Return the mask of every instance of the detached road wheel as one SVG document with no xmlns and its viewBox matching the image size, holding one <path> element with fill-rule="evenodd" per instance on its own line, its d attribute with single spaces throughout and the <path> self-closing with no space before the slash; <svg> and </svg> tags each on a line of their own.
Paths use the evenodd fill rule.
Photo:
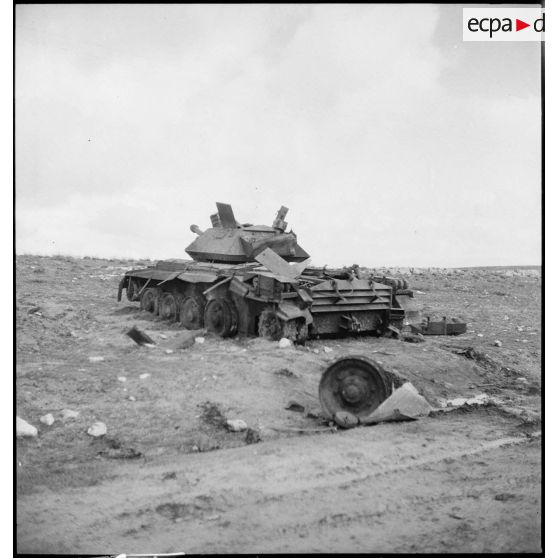
<svg viewBox="0 0 558 558">
<path fill-rule="evenodd" d="M 159 306 L 159 314 L 162 319 L 167 320 L 173 322 L 177 321 L 178 317 L 178 311 L 179 305 L 177 300 L 175 296 L 171 293 L 165 293 L 162 297 Z"/>
<path fill-rule="evenodd" d="M 204 327 L 204 315 L 205 299 L 200 296 L 195 296 L 193 297 L 189 297 L 184 300 L 180 306 L 179 315 L 179 320 L 182 326 L 190 330 L 200 329 Z"/>
<path fill-rule="evenodd" d="M 231 301 L 223 298 L 219 298 L 210 300 L 205 307 L 204 316 L 205 327 L 210 331 L 222 337 L 229 337 L 236 334 L 238 325 L 238 315 L 236 309 Z"/>
<path fill-rule="evenodd" d="M 148 288 L 141 293 L 140 304 L 141 309 L 153 313 L 157 313 L 158 291 L 154 288 Z"/>
<path fill-rule="evenodd" d="M 319 386 L 319 397 L 323 409 L 333 418 L 337 412 L 343 411 L 348 412 L 358 417 L 367 417 L 391 394 L 391 387 L 383 369 L 378 363 L 363 356 L 355 356 L 353 357 L 342 357 L 331 364 L 323 374 Z"/>
</svg>

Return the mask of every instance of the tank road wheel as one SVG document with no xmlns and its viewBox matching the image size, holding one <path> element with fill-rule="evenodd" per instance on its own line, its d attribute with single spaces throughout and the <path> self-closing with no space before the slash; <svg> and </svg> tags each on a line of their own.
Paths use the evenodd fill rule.
<svg viewBox="0 0 558 558">
<path fill-rule="evenodd" d="M 274 310 L 269 308 L 260 313 L 258 324 L 258 335 L 273 340 L 278 340 L 284 337 L 295 343 L 303 344 L 306 340 L 308 336 L 308 327 L 304 320 L 291 320 L 284 322 L 278 318 Z"/>
<path fill-rule="evenodd" d="M 371 414 L 391 393 L 390 385 L 383 369 L 379 364 L 365 357 L 356 356 L 352 357 L 342 357 L 331 364 L 323 374 L 319 386 L 319 396 L 323 409 L 329 413 L 330 417 L 334 417 L 337 412 L 344 411 L 359 417 L 365 417 Z"/>
<path fill-rule="evenodd" d="M 177 321 L 178 317 L 178 313 L 179 305 L 177 298 L 171 293 L 166 293 L 162 295 L 159 305 L 159 315 L 162 319 L 167 320 L 173 322 Z"/>
<path fill-rule="evenodd" d="M 222 337 L 228 337 L 232 336 L 237 332 L 238 320 L 238 316 L 237 311 L 232 302 L 224 298 L 217 298 L 209 301 L 205 307 L 204 316 L 205 327 L 210 331 Z"/>
<path fill-rule="evenodd" d="M 298 319 L 296 320 L 290 320 L 286 322 L 283 322 L 283 330 L 282 337 L 289 339 L 293 342 L 299 344 L 304 344 L 308 337 L 308 327 L 303 319 Z"/>
<path fill-rule="evenodd" d="M 260 314 L 258 322 L 258 335 L 273 340 L 279 340 L 283 335 L 283 328 L 281 322 L 273 309 L 265 309 Z"/>
<path fill-rule="evenodd" d="M 157 289 L 153 288 L 147 288 L 142 292 L 140 300 L 140 305 L 141 309 L 156 314 L 158 309 L 158 294 Z"/>
<path fill-rule="evenodd" d="M 137 296 L 141 288 L 139 282 L 135 279 L 130 277 L 126 289 L 126 296 L 129 301 L 137 301 Z"/>
<path fill-rule="evenodd" d="M 179 320 L 182 326 L 190 330 L 200 329 L 204 327 L 204 315 L 205 299 L 200 296 L 195 296 L 191 297 L 187 297 L 180 306 L 179 313 Z"/>
</svg>

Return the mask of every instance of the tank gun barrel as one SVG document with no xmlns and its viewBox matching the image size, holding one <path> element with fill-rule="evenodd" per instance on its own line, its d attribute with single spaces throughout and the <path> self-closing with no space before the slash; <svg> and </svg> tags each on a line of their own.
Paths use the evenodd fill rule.
<svg viewBox="0 0 558 558">
<path fill-rule="evenodd" d="M 190 225 L 190 229 L 191 231 L 199 236 L 201 236 L 203 233 L 199 227 L 195 224 Z"/>
</svg>

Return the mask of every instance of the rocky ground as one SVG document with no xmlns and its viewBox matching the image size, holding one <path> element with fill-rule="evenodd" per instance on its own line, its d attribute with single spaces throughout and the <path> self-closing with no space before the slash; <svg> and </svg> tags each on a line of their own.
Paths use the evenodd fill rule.
<svg viewBox="0 0 558 558">
<path fill-rule="evenodd" d="M 17 543 L 19 552 L 82 553 L 185 552 L 501 552 L 538 551 L 541 547 L 541 281 L 539 268 L 493 268 L 458 270 L 398 270 L 408 279 L 424 315 L 458 317 L 468 323 L 468 334 L 456 337 L 430 337 L 420 344 L 373 338 L 310 341 L 303 347 L 279 348 L 278 343 L 256 338 L 218 339 L 206 336 L 204 342 L 176 349 L 185 331 L 140 311 L 136 303 L 116 302 L 117 281 L 126 270 L 149 263 L 85 258 L 17 256 L 17 367 L 16 384 L 17 414 L 38 428 L 38 437 L 17 439 Z M 415 422 L 383 424 L 341 432 L 319 419 L 318 382 L 327 363 L 344 354 L 365 354 L 409 379 L 435 408 L 442 408 L 448 400 L 486 394 L 490 404 L 437 413 Z M 134 324 L 157 342 L 154 348 L 136 346 L 125 334 Z M 230 432 L 222 426 L 222 419 L 243 419 L 250 431 Z M 95 439 L 86 430 L 98 420 L 107 426 L 107 435 Z M 49 412 L 56 419 L 50 427 L 38 420 Z M 304 413 L 285 409 L 292 400 L 302 405 Z M 79 413 L 71 419 L 66 410 Z"/>
</svg>

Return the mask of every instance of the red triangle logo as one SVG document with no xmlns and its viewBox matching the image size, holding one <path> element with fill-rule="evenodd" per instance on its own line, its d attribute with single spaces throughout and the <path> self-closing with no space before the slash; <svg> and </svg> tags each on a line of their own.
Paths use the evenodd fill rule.
<svg viewBox="0 0 558 558">
<path fill-rule="evenodd" d="M 530 26 L 530 24 L 526 23 L 523 21 L 519 19 L 516 19 L 516 31 L 519 31 L 526 28 Z"/>
</svg>

